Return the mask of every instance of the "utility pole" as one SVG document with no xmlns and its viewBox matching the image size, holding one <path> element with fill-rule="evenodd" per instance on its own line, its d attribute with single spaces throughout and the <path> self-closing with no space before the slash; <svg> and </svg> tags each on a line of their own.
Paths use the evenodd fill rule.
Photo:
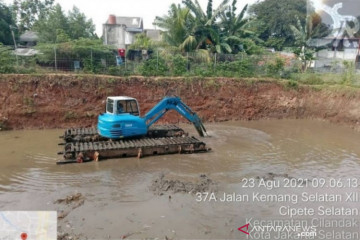
<svg viewBox="0 0 360 240">
<path fill-rule="evenodd" d="M 9 25 L 9 27 L 11 31 L 14 44 L 15 53 L 17 64 L 18 67 L 19 65 L 18 60 L 18 56 L 16 52 L 17 47 L 16 43 L 13 29 L 14 27 L 11 25 Z"/>
<path fill-rule="evenodd" d="M 91 48 L 91 63 L 93 66 L 93 52 Z"/>
<path fill-rule="evenodd" d="M 214 60 L 214 68 L 216 68 L 217 54 L 215 51 Z"/>
<path fill-rule="evenodd" d="M 54 46 L 54 50 L 55 62 L 55 71 L 57 71 L 57 57 L 56 46 Z"/>
<path fill-rule="evenodd" d="M 157 70 L 158 72 L 159 64 L 159 53 L 157 49 Z"/>
</svg>

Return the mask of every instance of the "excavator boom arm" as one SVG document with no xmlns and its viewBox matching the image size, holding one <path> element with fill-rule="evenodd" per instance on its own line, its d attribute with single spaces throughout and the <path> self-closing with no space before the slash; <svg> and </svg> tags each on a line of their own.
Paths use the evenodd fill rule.
<svg viewBox="0 0 360 240">
<path fill-rule="evenodd" d="M 147 127 L 149 127 L 154 123 L 160 119 L 167 111 L 172 109 L 175 110 L 189 121 L 193 123 L 196 129 L 200 136 L 205 136 L 206 132 L 206 130 L 197 114 L 190 109 L 179 97 L 165 97 L 144 116 L 145 122 L 146 120 Z"/>
</svg>

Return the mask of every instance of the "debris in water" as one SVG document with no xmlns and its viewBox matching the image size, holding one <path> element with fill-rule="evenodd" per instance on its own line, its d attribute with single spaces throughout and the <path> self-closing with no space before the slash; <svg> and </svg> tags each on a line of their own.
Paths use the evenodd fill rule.
<svg viewBox="0 0 360 240">
<path fill-rule="evenodd" d="M 77 193 L 77 194 L 67 196 L 66 198 L 56 200 L 54 203 L 57 204 L 61 204 L 65 203 L 66 205 L 66 209 L 64 210 L 59 210 L 58 213 L 58 219 L 63 219 L 73 210 L 79 207 L 84 204 L 85 200 L 82 194 L 81 193 Z"/>
<path fill-rule="evenodd" d="M 86 238 L 82 238 L 78 235 L 71 235 L 68 233 L 58 233 L 57 240 L 73 240 L 88 239 Z"/>
<path fill-rule="evenodd" d="M 70 195 L 63 199 L 59 199 L 54 202 L 57 204 L 64 203 L 69 204 L 75 202 L 79 202 L 77 201 L 83 200 L 83 197 L 81 193 L 77 193 L 74 195 Z"/>
<path fill-rule="evenodd" d="M 294 177 L 290 176 L 287 173 L 283 174 L 279 174 L 270 172 L 263 176 L 257 176 L 256 179 L 259 180 L 261 179 L 267 181 L 272 181 L 276 178 L 281 178 L 294 179 L 300 183 L 298 184 L 303 184 L 303 186 L 306 182 L 310 182 L 313 180 L 307 179 L 298 179 Z"/>
<path fill-rule="evenodd" d="M 158 195 L 164 195 L 165 191 L 166 192 L 180 193 L 178 192 L 186 193 L 190 193 L 195 194 L 198 192 L 207 192 L 212 191 L 212 192 L 216 190 L 216 183 L 215 183 L 209 178 L 204 174 L 200 175 L 200 179 L 195 183 L 191 182 L 185 182 L 178 180 L 169 179 L 165 179 L 165 178 L 164 174 L 161 174 L 158 178 L 154 180 L 150 188 L 151 191 Z"/>
</svg>

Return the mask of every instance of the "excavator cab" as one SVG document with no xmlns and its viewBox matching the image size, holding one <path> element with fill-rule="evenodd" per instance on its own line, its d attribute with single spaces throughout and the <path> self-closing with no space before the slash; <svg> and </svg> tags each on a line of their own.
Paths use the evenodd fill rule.
<svg viewBox="0 0 360 240">
<path fill-rule="evenodd" d="M 99 115 L 97 128 L 100 135 L 111 139 L 115 139 L 140 136 L 147 134 L 147 127 L 145 121 L 139 117 L 140 113 L 137 100 L 133 98 L 125 96 L 116 96 L 114 97 L 108 97 L 106 100 L 106 109 L 105 113 Z"/>
<path fill-rule="evenodd" d="M 106 103 L 106 113 L 111 114 L 130 114 L 135 116 L 139 116 L 141 114 L 140 113 L 137 100 L 134 98 L 123 96 L 119 96 L 121 97 L 108 97 Z"/>
</svg>

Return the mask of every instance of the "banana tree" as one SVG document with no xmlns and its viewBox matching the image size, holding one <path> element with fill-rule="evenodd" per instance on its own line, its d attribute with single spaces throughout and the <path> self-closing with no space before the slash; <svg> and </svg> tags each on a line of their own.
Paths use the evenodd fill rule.
<svg viewBox="0 0 360 240">
<path fill-rule="evenodd" d="M 236 14 L 237 7 L 236 9 L 237 0 L 233 0 L 231 5 L 227 7 L 226 11 L 223 11 L 220 15 L 220 23 L 219 23 L 221 31 L 221 35 L 224 37 L 224 41 L 231 47 L 233 53 L 236 53 L 240 51 L 246 51 L 247 47 L 247 43 L 252 42 L 254 46 L 257 43 L 262 43 L 261 39 L 257 38 L 255 32 L 249 30 L 248 26 L 251 22 L 251 18 L 245 18 L 245 14 L 249 5 L 245 5 L 239 14 Z"/>
<path fill-rule="evenodd" d="M 229 0 L 223 0 L 218 7 L 214 11 L 212 4 L 212 0 L 208 1 L 206 12 L 204 12 L 197 0 L 183 0 L 184 5 L 188 8 L 193 15 L 194 19 L 190 33 L 181 46 L 189 46 L 195 47 L 195 50 L 202 49 L 207 49 L 213 52 L 223 53 L 222 52 L 228 53 L 232 52 L 230 45 L 226 42 L 226 38 L 220 34 L 220 27 L 216 21 L 225 10 L 226 10 Z"/>
<path fill-rule="evenodd" d="M 323 48 L 316 47 L 311 45 L 311 40 L 316 38 L 320 38 L 329 35 L 330 31 L 328 27 L 321 23 L 315 25 L 312 17 L 307 17 L 304 27 L 301 23 L 300 19 L 296 15 L 297 22 L 296 26 L 290 24 L 290 29 L 292 30 L 295 40 L 295 44 L 293 52 L 300 60 L 302 64 L 302 72 L 306 72 L 312 61 L 315 60 L 315 56 L 314 56 L 316 52 Z"/>
</svg>

